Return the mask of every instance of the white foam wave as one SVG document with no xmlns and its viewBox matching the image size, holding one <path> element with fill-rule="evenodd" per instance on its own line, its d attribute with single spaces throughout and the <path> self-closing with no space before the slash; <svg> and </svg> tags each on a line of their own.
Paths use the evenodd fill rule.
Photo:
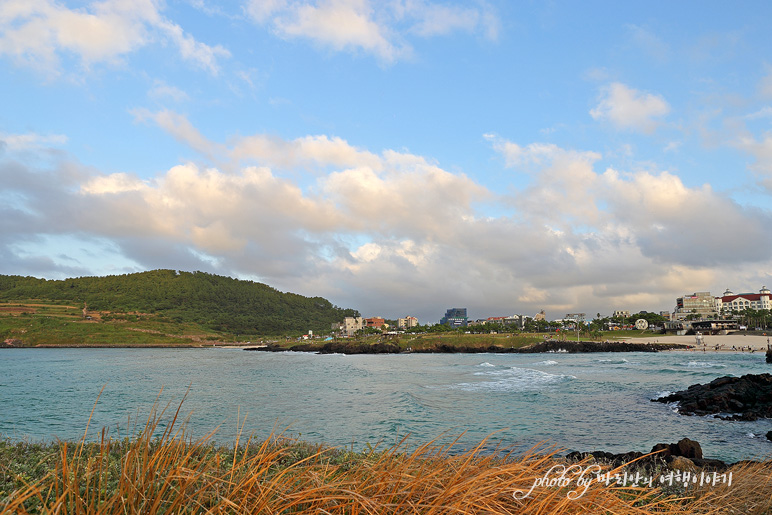
<svg viewBox="0 0 772 515">
<path fill-rule="evenodd" d="M 496 366 L 492 364 L 487 362 L 483 362 L 478 365 L 480 367 L 494 367 Z"/>
<path fill-rule="evenodd" d="M 706 368 L 726 368 L 725 364 L 718 363 L 705 361 L 690 361 L 686 363 L 678 363 L 678 365 L 683 367 L 695 369 Z"/>
<path fill-rule="evenodd" d="M 527 368 L 512 367 L 508 369 L 474 373 L 474 375 L 489 377 L 494 380 L 468 383 L 461 383 L 450 386 L 450 388 L 466 391 L 534 391 L 557 385 L 577 378 L 575 376 L 558 374 L 550 374 L 545 372 Z"/>
<path fill-rule="evenodd" d="M 626 359 L 622 358 L 620 359 L 596 359 L 592 362 L 607 364 L 622 364 L 630 362 Z"/>
<path fill-rule="evenodd" d="M 557 361 L 551 360 L 544 360 L 546 361 L 541 361 L 533 363 L 535 365 L 547 365 L 545 366 L 557 365 L 558 363 Z"/>
<path fill-rule="evenodd" d="M 675 392 L 664 390 L 666 391 L 659 392 L 651 399 L 654 400 L 662 398 L 673 394 Z"/>
</svg>

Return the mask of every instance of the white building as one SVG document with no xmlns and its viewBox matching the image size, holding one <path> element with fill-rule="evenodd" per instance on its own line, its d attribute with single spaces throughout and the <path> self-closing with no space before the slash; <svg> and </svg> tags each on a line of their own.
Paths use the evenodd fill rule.
<svg viewBox="0 0 772 515">
<path fill-rule="evenodd" d="M 757 293 L 747 293 L 735 294 L 728 289 L 724 293 L 721 298 L 717 298 L 718 308 L 722 314 L 726 314 L 730 312 L 739 312 L 745 309 L 762 310 L 767 310 L 772 309 L 772 293 L 765 286 Z"/>
</svg>

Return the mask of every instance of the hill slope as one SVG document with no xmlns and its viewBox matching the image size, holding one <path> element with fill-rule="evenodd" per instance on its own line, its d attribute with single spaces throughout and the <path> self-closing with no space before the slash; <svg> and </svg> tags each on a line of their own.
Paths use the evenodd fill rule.
<svg viewBox="0 0 772 515">
<path fill-rule="evenodd" d="M 136 312 L 153 314 L 177 322 L 193 322 L 211 330 L 237 334 L 251 334 L 274 335 L 302 332 L 309 330 L 322 331 L 329 330 L 331 323 L 348 316 L 359 316 L 356 310 L 336 307 L 322 297 L 306 297 L 291 293 L 283 293 L 264 284 L 225 277 L 202 272 L 186 272 L 170 270 L 156 270 L 140 273 L 102 277 L 87 277 L 59 280 L 50 280 L 28 277 L 0 275 L 0 301 L 15 301 L 37 299 L 81 305 L 85 303 L 91 311 L 122 313 Z"/>
</svg>

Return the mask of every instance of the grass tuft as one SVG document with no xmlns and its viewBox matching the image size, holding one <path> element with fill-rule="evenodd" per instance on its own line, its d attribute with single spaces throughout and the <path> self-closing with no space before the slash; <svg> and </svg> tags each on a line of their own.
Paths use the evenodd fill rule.
<svg viewBox="0 0 772 515">
<path fill-rule="evenodd" d="M 455 442 L 442 445 L 434 441 L 410 450 L 404 440 L 389 449 L 358 452 L 313 445 L 276 434 L 262 441 L 240 437 L 232 446 L 224 447 L 211 443 L 214 432 L 201 439 L 191 439 L 178 419 L 179 407 L 171 423 L 161 432 L 158 425 L 164 411 L 154 410 L 142 429 L 132 438 L 110 439 L 104 429 L 98 442 L 58 442 L 48 445 L 0 442 L 0 513 L 29 514 L 168 514 L 191 513 L 340 514 L 372 515 L 391 514 L 622 514 L 729 513 L 760 514 L 772 511 L 772 472 L 769 464 L 742 464 L 733 468 L 733 484 L 673 492 L 657 488 L 618 487 L 591 480 L 581 496 L 575 481 L 569 485 L 533 486 L 542 477 L 557 477 L 561 467 L 572 466 L 551 449 L 537 448 L 523 454 L 484 451 L 486 440 L 470 450 L 458 451 Z M 586 460 L 573 465 L 583 470 L 595 463 Z M 598 465 L 600 473 L 615 472 Z"/>
</svg>

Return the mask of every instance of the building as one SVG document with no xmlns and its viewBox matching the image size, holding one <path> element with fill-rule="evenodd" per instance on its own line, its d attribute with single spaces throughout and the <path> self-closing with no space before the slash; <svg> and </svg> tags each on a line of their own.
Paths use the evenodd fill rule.
<svg viewBox="0 0 772 515">
<path fill-rule="evenodd" d="M 728 289 L 724 293 L 721 297 L 717 299 L 718 309 L 722 314 L 727 314 L 731 312 L 739 312 L 745 309 L 762 310 L 767 310 L 772 309 L 772 293 L 764 285 L 758 293 L 747 293 L 735 294 Z"/>
<path fill-rule="evenodd" d="M 464 327 L 468 325 L 467 308 L 451 308 L 446 311 L 445 316 L 440 320 L 440 324 L 448 325 L 451 327 Z"/>
<path fill-rule="evenodd" d="M 380 317 L 373 317 L 364 319 L 365 326 L 377 329 L 379 329 L 385 325 L 385 319 Z"/>
<path fill-rule="evenodd" d="M 708 292 L 696 292 L 690 295 L 685 295 L 676 299 L 676 307 L 674 313 L 674 320 L 683 320 L 691 315 L 695 315 L 700 318 L 717 317 L 720 311 L 719 300 Z"/>
<path fill-rule="evenodd" d="M 495 323 L 505 325 L 512 325 L 516 326 L 522 330 L 524 328 L 525 322 L 529 317 L 525 315 L 514 314 L 514 315 L 499 317 L 490 317 L 483 321 L 477 321 L 483 323 Z"/>
<path fill-rule="evenodd" d="M 408 316 L 407 317 L 398 319 L 398 328 L 403 329 L 407 329 L 418 326 L 418 321 L 416 317 Z"/>
<path fill-rule="evenodd" d="M 546 315 L 544 310 L 541 310 L 540 312 L 536 314 L 533 318 L 534 321 L 546 321 Z"/>
<path fill-rule="evenodd" d="M 340 330 L 343 335 L 352 336 L 358 331 L 364 328 L 362 317 L 345 317 L 343 322 L 340 326 Z"/>
<path fill-rule="evenodd" d="M 628 318 L 632 315 L 631 314 L 628 310 L 615 310 L 614 312 L 613 310 L 612 318 Z"/>
</svg>

